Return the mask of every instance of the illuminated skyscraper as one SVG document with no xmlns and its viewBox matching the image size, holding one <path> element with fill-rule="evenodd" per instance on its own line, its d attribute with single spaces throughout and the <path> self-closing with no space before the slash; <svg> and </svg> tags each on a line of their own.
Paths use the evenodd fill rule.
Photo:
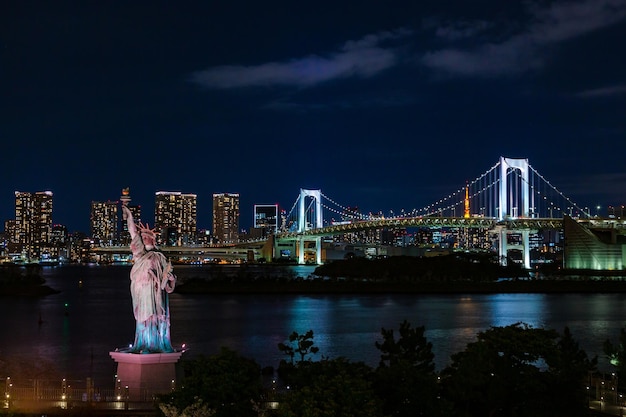
<svg viewBox="0 0 626 417">
<path fill-rule="evenodd" d="M 261 236 L 265 237 L 269 234 L 276 234 L 278 230 L 278 212 L 279 208 L 277 203 L 272 205 L 254 205 L 254 228 L 258 229 L 262 229 Z"/>
<path fill-rule="evenodd" d="M 156 193 L 155 204 L 155 226 L 159 234 L 159 243 L 169 246 L 179 246 L 195 244 L 197 231 L 197 196 L 194 194 L 183 194 L 180 192 L 170 192 L 160 191 Z"/>
<path fill-rule="evenodd" d="M 12 241 L 18 248 L 21 252 L 25 253 L 28 258 L 38 259 L 44 251 L 48 251 L 52 227 L 53 193 L 49 191 L 38 192 L 34 193 L 15 191 L 15 224 Z"/>
<path fill-rule="evenodd" d="M 118 244 L 118 205 L 117 201 L 112 201 L 102 202 L 92 201 L 91 206 L 91 214 L 90 218 L 91 234 L 95 244 L 99 246 L 112 246 Z"/>
<path fill-rule="evenodd" d="M 213 235 L 218 243 L 237 243 L 239 236 L 238 232 L 239 228 L 239 218 L 240 214 L 239 205 L 239 194 L 223 193 L 213 194 Z"/>
</svg>

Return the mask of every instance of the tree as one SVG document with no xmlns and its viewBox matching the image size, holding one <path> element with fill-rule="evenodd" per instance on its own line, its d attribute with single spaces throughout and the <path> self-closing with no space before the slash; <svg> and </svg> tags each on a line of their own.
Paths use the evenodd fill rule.
<svg viewBox="0 0 626 417">
<path fill-rule="evenodd" d="M 372 388 L 372 369 L 361 362 L 353 363 L 344 358 L 330 360 L 324 357 L 321 361 L 313 362 L 309 356 L 318 353 L 319 349 L 313 345 L 314 331 L 310 330 L 303 335 L 293 331 L 289 337 L 290 344 L 279 343 L 278 348 L 290 358 L 289 362 L 282 360 L 279 366 L 278 374 L 287 388 L 280 396 L 280 405 L 276 415 L 283 417 L 357 417 L 377 417 L 381 415 L 381 402 L 376 396 Z M 299 361 L 294 362 L 294 355 L 299 354 Z"/>
<path fill-rule="evenodd" d="M 452 364 L 442 372 L 444 391 L 447 398 L 454 403 L 457 414 L 464 416 L 518 416 L 553 417 L 587 415 L 586 396 L 581 389 L 589 371 L 595 368 L 595 362 L 588 360 L 585 352 L 580 349 L 567 329 L 562 337 L 554 330 L 533 328 L 521 322 L 504 327 L 494 327 L 477 335 L 477 341 L 467 345 L 465 350 L 452 356 Z"/>
<path fill-rule="evenodd" d="M 314 334 L 312 329 L 303 334 L 299 334 L 295 331 L 292 332 L 288 338 L 290 345 L 285 344 L 281 342 L 277 344 L 279 350 L 289 356 L 292 364 L 294 363 L 294 357 L 297 352 L 300 356 L 300 361 L 304 361 L 306 356 L 316 354 L 319 350 L 319 348 L 314 346 L 313 338 Z"/>
<path fill-rule="evenodd" d="M 424 325 L 413 329 L 407 320 L 403 320 L 398 331 L 399 335 L 399 340 L 395 340 L 393 329 L 389 329 L 381 328 L 381 334 L 383 338 L 383 343 L 375 342 L 375 346 L 381 351 L 381 358 L 379 367 L 384 367 L 402 365 L 407 365 L 418 370 L 428 372 L 433 372 L 435 368 L 433 361 L 435 356 L 432 350 L 432 343 L 428 342 L 424 335 L 425 331 Z"/>
<path fill-rule="evenodd" d="M 252 403 L 260 398 L 262 387 L 260 375 L 260 367 L 254 360 L 243 357 L 234 351 L 223 347 L 218 354 L 207 357 L 203 356 L 183 362 L 184 375 L 179 388 L 170 394 L 161 396 L 160 400 L 164 405 L 163 409 L 167 409 L 172 414 L 178 409 L 180 413 L 186 410 L 198 409 L 201 404 L 203 409 L 215 411 L 214 417 L 234 417 L 257 416 Z"/>
<path fill-rule="evenodd" d="M 278 349 L 290 358 L 290 361 L 281 360 L 278 368 L 278 375 L 282 380 L 285 385 L 289 385 L 293 387 L 297 387 L 306 383 L 308 376 L 302 370 L 304 363 L 311 363 L 311 358 L 306 357 L 318 353 L 319 348 L 314 346 L 313 336 L 314 337 L 313 330 L 309 330 L 304 334 L 300 334 L 294 331 L 288 336 L 289 344 L 282 343 L 278 343 Z M 300 360 L 294 363 L 294 358 L 296 353 L 300 354 Z"/>
<path fill-rule="evenodd" d="M 548 363 L 550 366 L 550 384 L 553 395 L 553 398 L 560 399 L 560 408 L 564 415 L 569 415 L 573 416 L 578 414 L 582 415 L 581 411 L 588 407 L 588 394 L 585 381 L 589 373 L 597 368 L 597 355 L 590 359 L 587 355 L 579 346 L 578 342 L 574 340 L 568 327 L 565 327 L 563 333 L 557 343 L 556 348 L 553 352 L 555 357 L 548 357 Z"/>
<path fill-rule="evenodd" d="M 302 361 L 295 366 L 296 379 L 300 382 L 298 386 L 292 387 L 280 397 L 280 404 L 276 414 L 280 417 L 377 417 L 382 415 L 382 404 L 372 388 L 372 369 L 361 362 L 352 363 L 342 357 L 334 360 L 324 359 L 318 362 Z"/>
<path fill-rule="evenodd" d="M 432 345 L 424 336 L 425 330 L 424 326 L 412 328 L 409 322 L 405 320 L 400 324 L 398 341 L 396 340 L 392 329 L 381 328 L 382 343 L 376 341 L 375 345 L 381 352 L 381 359 L 376 372 L 375 390 L 378 396 L 383 399 L 385 414 L 397 416 L 435 416 L 441 413 L 444 406 L 439 397 Z"/>
</svg>

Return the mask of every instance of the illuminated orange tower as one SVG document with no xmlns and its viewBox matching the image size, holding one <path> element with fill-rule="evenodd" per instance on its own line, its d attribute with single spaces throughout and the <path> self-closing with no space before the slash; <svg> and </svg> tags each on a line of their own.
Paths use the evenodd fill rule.
<svg viewBox="0 0 626 417">
<path fill-rule="evenodd" d="M 469 218 L 470 216 L 470 208 L 469 191 L 469 187 L 466 181 L 465 197 L 464 202 L 464 218 Z"/>
</svg>

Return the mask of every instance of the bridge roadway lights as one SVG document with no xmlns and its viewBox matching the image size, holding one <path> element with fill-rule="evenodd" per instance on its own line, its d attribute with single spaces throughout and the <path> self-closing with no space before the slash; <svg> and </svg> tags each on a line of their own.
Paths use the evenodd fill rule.
<svg viewBox="0 0 626 417">
<path fill-rule="evenodd" d="M 201 246 L 162 246 L 158 248 L 167 256 L 171 258 L 182 257 L 189 257 L 208 258 L 238 260 L 239 259 L 248 260 L 252 257 L 255 261 L 261 258 L 271 257 L 271 254 L 265 252 L 265 243 L 268 241 L 260 241 L 255 243 L 243 244 L 236 246 L 217 247 Z M 106 247 L 97 247 L 90 250 L 90 254 L 111 256 L 116 255 L 130 255 L 130 248 L 127 246 L 108 246 Z"/>
<path fill-rule="evenodd" d="M 530 268 L 529 253 L 529 234 L 533 231 L 541 229 L 563 229 L 563 218 L 509 218 L 500 221 L 494 218 L 482 218 L 430 217 L 419 216 L 397 219 L 381 219 L 355 222 L 347 224 L 329 226 L 307 230 L 303 232 L 296 232 L 280 233 L 274 236 L 275 243 L 281 240 L 298 242 L 297 246 L 300 250 L 298 256 L 299 263 L 304 264 L 304 240 L 316 241 L 316 262 L 321 265 L 321 237 L 339 234 L 350 233 L 385 227 L 415 227 L 438 228 L 446 227 L 459 228 L 476 228 L 493 231 L 499 238 L 499 256 L 505 256 L 507 250 L 506 233 L 521 233 L 523 237 L 524 266 Z M 161 250 L 169 256 L 177 254 L 184 255 L 201 255 L 218 257 L 245 258 L 245 252 L 252 249 L 255 257 L 261 256 L 260 249 L 251 244 L 237 248 L 233 247 L 184 246 L 178 247 L 161 247 Z M 129 246 L 101 247 L 92 249 L 92 252 L 101 254 L 130 253 Z M 597 224 L 602 222 L 595 219 L 586 221 L 576 220 L 580 223 Z M 263 242 L 258 241 L 256 246 L 262 246 Z M 618 222 L 625 225 L 626 221 L 622 220 Z"/>
</svg>

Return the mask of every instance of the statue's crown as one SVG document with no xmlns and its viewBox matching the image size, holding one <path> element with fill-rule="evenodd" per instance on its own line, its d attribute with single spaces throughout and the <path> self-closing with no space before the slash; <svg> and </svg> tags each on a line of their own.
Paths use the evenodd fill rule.
<svg viewBox="0 0 626 417">
<path fill-rule="evenodd" d="M 139 221 L 138 230 L 141 235 L 147 235 L 155 239 L 157 234 L 156 229 L 150 229 L 149 225 L 146 223 L 145 225 Z"/>
</svg>

